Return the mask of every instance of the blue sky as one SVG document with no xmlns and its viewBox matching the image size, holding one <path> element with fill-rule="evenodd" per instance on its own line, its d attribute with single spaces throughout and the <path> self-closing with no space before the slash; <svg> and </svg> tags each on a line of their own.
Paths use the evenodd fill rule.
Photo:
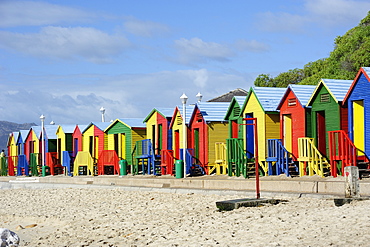
<svg viewBox="0 0 370 247">
<path fill-rule="evenodd" d="M 19 123 L 34 122 L 38 124 L 40 115 L 44 113 L 47 122 L 53 121 L 59 124 L 87 124 L 101 119 L 99 108 L 106 107 L 106 119 L 137 117 L 145 118 L 154 107 L 166 107 L 173 108 L 180 103 L 180 96 L 185 92 L 189 98 L 189 103 L 196 102 L 196 93 L 201 92 L 205 101 L 238 88 L 249 89 L 258 75 L 262 73 L 274 76 L 289 69 L 300 68 L 308 62 L 327 57 L 334 47 L 334 39 L 359 23 L 370 9 L 370 2 L 359 0 L 267 0 L 263 1 L 237 0 L 228 1 L 224 0 L 139 0 L 135 1 L 97 0 L 32 1 L 0 0 L 0 119 Z"/>
</svg>

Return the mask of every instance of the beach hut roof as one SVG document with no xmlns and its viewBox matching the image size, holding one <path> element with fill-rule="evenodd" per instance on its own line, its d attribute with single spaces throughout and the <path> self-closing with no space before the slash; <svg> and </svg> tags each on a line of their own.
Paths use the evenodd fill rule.
<svg viewBox="0 0 370 247">
<path fill-rule="evenodd" d="M 26 138 L 29 132 L 29 130 L 19 130 L 19 134 L 16 142 L 19 143 L 21 140 L 21 143 L 24 143 L 26 139 L 25 136 Z"/>
<path fill-rule="evenodd" d="M 225 120 L 229 120 L 230 116 L 230 115 L 233 111 L 235 103 L 236 104 L 238 104 L 241 109 L 243 105 L 247 96 L 234 96 L 232 100 L 229 105 L 224 117 Z"/>
<path fill-rule="evenodd" d="M 173 114 L 173 108 L 154 108 L 148 115 L 144 120 L 143 122 L 147 122 L 152 115 L 156 112 L 157 112 L 163 116 L 163 117 L 167 118 L 171 118 Z"/>
<path fill-rule="evenodd" d="M 91 122 L 91 123 L 87 125 L 85 129 L 83 129 L 82 133 L 83 133 L 91 127 L 91 125 L 94 125 L 102 131 L 106 131 L 104 130 L 112 123 L 110 122 Z"/>
<path fill-rule="evenodd" d="M 48 139 L 57 139 L 57 137 L 56 132 L 59 126 L 57 125 L 44 125 L 45 133 L 45 134 Z M 41 126 L 40 128 L 40 132 L 39 137 L 41 137 Z"/>
<path fill-rule="evenodd" d="M 282 97 L 286 90 L 286 88 L 266 87 L 251 87 L 248 95 L 246 99 L 242 108 L 244 109 L 248 100 L 253 92 L 256 96 L 262 108 L 265 112 L 270 111 L 276 111 L 276 109 L 281 100 Z"/>
<path fill-rule="evenodd" d="M 370 80 L 370 67 L 361 67 L 357 74 L 355 78 L 352 82 L 350 87 L 347 92 L 343 100 L 343 104 L 344 104 L 352 91 L 358 80 L 358 77 L 363 73 L 369 82 Z"/>
<path fill-rule="evenodd" d="M 65 125 L 63 124 L 58 126 L 63 129 L 63 132 L 67 134 L 67 133 L 69 134 L 73 133 L 76 127 L 76 125 Z"/>
<path fill-rule="evenodd" d="M 143 123 L 143 118 L 119 118 L 119 122 L 120 121 L 124 123 L 130 127 L 133 128 L 145 128 L 146 126 L 144 122 Z"/>
<path fill-rule="evenodd" d="M 287 88 L 277 107 L 278 111 L 280 109 L 285 99 L 289 92 L 290 91 L 292 91 L 302 106 L 302 107 L 306 107 L 306 106 L 314 91 L 316 87 L 315 85 L 305 85 L 290 84 Z"/>
<path fill-rule="evenodd" d="M 337 103 L 343 101 L 352 83 L 352 80 L 348 80 L 328 79 L 321 79 L 317 86 L 316 86 L 315 90 L 311 96 L 309 102 L 308 100 L 307 106 L 311 105 L 314 98 L 319 89 L 322 86 L 326 87 L 326 88 L 332 97 Z"/>
<path fill-rule="evenodd" d="M 224 118 L 230 104 L 229 102 L 197 102 L 196 105 L 203 117 L 206 122 L 219 121 L 225 121 Z"/>
</svg>

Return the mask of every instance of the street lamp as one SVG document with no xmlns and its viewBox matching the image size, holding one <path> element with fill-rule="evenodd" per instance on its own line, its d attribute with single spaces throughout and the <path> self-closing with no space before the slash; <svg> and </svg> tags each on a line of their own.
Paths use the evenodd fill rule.
<svg viewBox="0 0 370 247">
<path fill-rule="evenodd" d="M 41 122 L 41 126 L 42 146 L 42 175 L 45 176 L 45 145 L 44 130 L 44 126 L 45 116 L 42 114 L 40 117 Z"/>
<path fill-rule="evenodd" d="M 199 91 L 197 95 L 196 96 L 196 97 L 198 100 L 198 102 L 201 102 L 203 96 Z"/>
<path fill-rule="evenodd" d="M 102 115 L 102 122 L 105 122 L 105 117 L 104 116 L 105 112 L 105 108 L 103 106 L 102 108 L 101 106 L 100 111 Z"/>
<path fill-rule="evenodd" d="M 183 154 L 184 172 L 184 179 L 186 176 L 186 153 L 187 141 L 186 122 L 186 104 L 188 97 L 187 97 L 184 92 L 183 94 L 180 98 L 183 105 L 183 123 L 182 121 L 183 129 Z"/>
</svg>

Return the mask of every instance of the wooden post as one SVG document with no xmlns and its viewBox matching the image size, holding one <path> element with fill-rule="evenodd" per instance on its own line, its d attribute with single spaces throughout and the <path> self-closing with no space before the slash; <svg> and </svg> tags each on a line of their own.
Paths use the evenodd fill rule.
<svg viewBox="0 0 370 247">
<path fill-rule="evenodd" d="M 348 166 L 344 168 L 345 182 L 345 197 L 348 198 L 356 198 L 360 197 L 359 190 L 359 171 L 357 166 Z"/>
</svg>

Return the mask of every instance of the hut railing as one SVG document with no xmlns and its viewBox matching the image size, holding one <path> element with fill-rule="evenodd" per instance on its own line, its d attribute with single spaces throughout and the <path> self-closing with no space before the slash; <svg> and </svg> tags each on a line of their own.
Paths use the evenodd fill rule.
<svg viewBox="0 0 370 247">
<path fill-rule="evenodd" d="M 271 175 L 279 175 L 283 173 L 287 176 L 291 175 L 289 173 L 289 164 L 291 161 L 290 153 L 287 150 L 282 143 L 281 139 L 268 139 L 267 142 L 268 151 L 268 155 L 266 159 L 266 161 L 268 164 L 268 174 Z M 273 169 L 274 167 L 275 165 L 275 169 Z"/>
<path fill-rule="evenodd" d="M 18 160 L 18 156 L 9 156 L 8 159 L 8 175 L 11 176 L 15 176 L 17 170 Z"/>
<path fill-rule="evenodd" d="M 174 154 L 173 150 L 161 150 L 161 175 L 167 175 L 165 174 L 172 175 L 173 175 L 174 166 L 174 162 L 175 158 L 174 159 Z"/>
<path fill-rule="evenodd" d="M 240 176 L 242 172 L 245 178 L 246 176 L 247 178 L 247 173 L 246 162 L 247 158 L 243 147 L 243 139 L 241 138 L 230 138 L 226 140 L 227 155 L 228 175 L 231 176 L 234 174 L 236 176 Z"/>
<path fill-rule="evenodd" d="M 328 130 L 330 159 L 331 173 L 332 176 L 335 177 L 338 175 L 344 175 L 344 168 L 347 166 L 356 166 L 359 159 L 358 153 L 363 153 L 362 157 L 364 162 L 368 163 L 369 161 L 366 155 L 361 150 L 357 148 L 346 133 L 342 130 L 335 131 L 329 131 Z M 339 172 L 338 170 L 339 167 Z"/>
<path fill-rule="evenodd" d="M 0 176 L 7 176 L 8 172 L 8 165 L 7 158 L 5 157 L 0 157 Z M 13 171 L 14 173 L 14 170 Z"/>
<path fill-rule="evenodd" d="M 311 176 L 315 174 L 320 175 L 318 176 L 324 177 L 324 175 L 328 175 L 327 173 L 327 169 L 330 169 L 330 165 L 326 159 L 319 151 L 314 144 L 314 139 L 312 138 L 302 137 L 304 138 L 298 138 L 298 152 L 299 170 L 300 176 L 307 175 L 307 169 L 308 171 L 308 175 Z"/>
</svg>

